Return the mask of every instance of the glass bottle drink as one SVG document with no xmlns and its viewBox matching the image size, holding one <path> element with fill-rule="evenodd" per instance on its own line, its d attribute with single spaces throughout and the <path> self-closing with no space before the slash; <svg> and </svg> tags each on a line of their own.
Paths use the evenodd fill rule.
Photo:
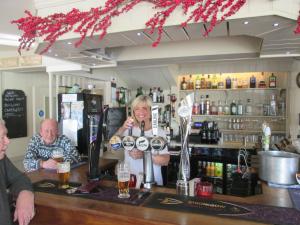
<svg viewBox="0 0 300 225">
<path fill-rule="evenodd" d="M 238 101 L 237 110 L 237 114 L 239 115 L 243 115 L 244 114 L 243 105 L 241 100 Z"/>
<path fill-rule="evenodd" d="M 226 78 L 225 85 L 226 89 L 231 89 L 231 78 L 229 76 Z"/>
<path fill-rule="evenodd" d="M 198 75 L 195 82 L 195 89 L 198 90 L 201 88 L 201 81 L 199 75 Z"/>
<path fill-rule="evenodd" d="M 208 75 L 206 82 L 206 87 L 207 89 L 211 89 L 212 87 L 212 83 L 210 77 L 210 75 Z"/>
<path fill-rule="evenodd" d="M 269 88 L 276 88 L 276 77 L 273 72 L 269 78 Z"/>
<path fill-rule="evenodd" d="M 210 108 L 210 114 L 213 115 L 217 115 L 218 114 L 218 110 L 217 106 L 216 106 L 214 101 L 212 101 Z"/>
<path fill-rule="evenodd" d="M 256 88 L 256 78 L 253 74 L 250 78 L 250 88 Z"/>
<path fill-rule="evenodd" d="M 218 87 L 218 80 L 216 75 L 215 73 L 212 77 L 212 89 L 217 89 Z"/>
<path fill-rule="evenodd" d="M 270 106 L 270 116 L 276 116 L 277 114 L 277 109 L 276 98 L 275 94 L 273 94 L 271 95 Z"/>
<path fill-rule="evenodd" d="M 228 100 L 225 100 L 224 111 L 225 116 L 226 115 L 230 115 L 231 113 L 230 107 L 227 101 Z"/>
<path fill-rule="evenodd" d="M 201 80 L 200 85 L 201 89 L 205 89 L 206 87 L 206 80 L 204 75 L 203 73 L 201 78 L 200 82 Z"/>
<path fill-rule="evenodd" d="M 245 114 L 248 115 L 252 115 L 253 112 L 252 109 L 251 99 L 247 99 L 247 103 L 245 109 Z"/>
<path fill-rule="evenodd" d="M 181 90 L 186 90 L 187 88 L 187 82 L 185 81 L 185 77 L 182 78 L 181 86 Z"/>
<path fill-rule="evenodd" d="M 233 100 L 230 106 L 231 115 L 237 115 L 237 104 L 236 106 L 235 100 Z"/>
<path fill-rule="evenodd" d="M 158 87 L 157 92 L 157 97 L 155 98 L 157 98 L 156 102 L 158 103 L 162 102 L 159 100 L 161 100 L 160 96 L 161 98 L 160 93 L 161 95 L 160 87 Z"/>
<path fill-rule="evenodd" d="M 205 115 L 209 115 L 210 113 L 210 104 L 209 95 L 206 96 L 205 107 Z"/>
<path fill-rule="evenodd" d="M 199 111 L 200 115 L 204 115 L 205 113 L 205 104 L 204 97 L 202 94 L 200 98 Z"/>
<path fill-rule="evenodd" d="M 152 100 L 153 97 L 152 88 L 150 88 L 149 92 L 149 96 Z"/>
<path fill-rule="evenodd" d="M 188 89 L 191 90 L 195 89 L 194 88 L 194 83 L 192 79 L 192 75 L 189 75 Z"/>
<path fill-rule="evenodd" d="M 153 93 L 152 98 L 153 103 L 156 103 L 157 101 L 157 94 L 155 86 L 153 89 Z"/>
<path fill-rule="evenodd" d="M 223 106 L 221 100 L 219 100 L 218 103 L 218 115 L 223 115 L 224 114 L 223 110 Z"/>
</svg>

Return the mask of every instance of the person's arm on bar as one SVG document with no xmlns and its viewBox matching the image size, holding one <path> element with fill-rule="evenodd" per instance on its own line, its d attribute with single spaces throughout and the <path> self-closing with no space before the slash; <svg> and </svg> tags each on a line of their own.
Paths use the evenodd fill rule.
<svg viewBox="0 0 300 225">
<path fill-rule="evenodd" d="M 16 196 L 16 208 L 14 214 L 14 221 L 18 221 L 19 225 L 28 225 L 30 221 L 34 216 L 35 212 L 34 211 L 34 196 L 32 186 L 30 181 L 28 177 L 24 174 L 19 171 L 11 162 L 8 158 L 5 158 L 5 163 L 7 178 L 8 187 L 13 195 Z"/>
</svg>

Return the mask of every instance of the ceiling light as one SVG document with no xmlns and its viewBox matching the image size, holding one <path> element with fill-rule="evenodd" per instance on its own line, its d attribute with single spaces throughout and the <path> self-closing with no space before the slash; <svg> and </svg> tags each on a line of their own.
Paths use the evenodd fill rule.
<svg viewBox="0 0 300 225">
<path fill-rule="evenodd" d="M 141 32 L 139 32 L 138 31 L 137 36 L 141 36 Z"/>
<path fill-rule="evenodd" d="M 243 24 L 245 25 L 249 24 L 249 21 L 244 21 Z"/>
<path fill-rule="evenodd" d="M 53 55 L 56 57 L 59 55 L 57 54 Z"/>
<path fill-rule="evenodd" d="M 71 42 L 66 43 L 69 45 L 70 45 L 73 43 Z"/>
<path fill-rule="evenodd" d="M 273 27 L 278 27 L 279 25 L 279 23 L 275 23 L 274 22 Z"/>
<path fill-rule="evenodd" d="M 20 43 L 19 42 L 20 36 L 16 35 L 15 35 L 0 33 L 0 45 L 15 46 L 19 46 Z"/>
</svg>

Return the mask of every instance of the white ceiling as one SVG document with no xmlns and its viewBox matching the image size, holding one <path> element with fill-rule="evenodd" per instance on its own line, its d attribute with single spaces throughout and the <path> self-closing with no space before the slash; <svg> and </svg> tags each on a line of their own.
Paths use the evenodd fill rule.
<svg viewBox="0 0 300 225">
<path fill-rule="evenodd" d="M 21 34 L 16 25 L 11 24 L 11 21 L 20 18 L 24 16 L 24 11 L 27 10 L 32 11 L 30 12 L 35 13 L 34 0 L 1 0 L 0 5 L 0 33 L 10 34 L 15 35 L 19 35 Z M 0 45 L 0 51 L 17 51 L 17 47 L 15 47 Z"/>
</svg>

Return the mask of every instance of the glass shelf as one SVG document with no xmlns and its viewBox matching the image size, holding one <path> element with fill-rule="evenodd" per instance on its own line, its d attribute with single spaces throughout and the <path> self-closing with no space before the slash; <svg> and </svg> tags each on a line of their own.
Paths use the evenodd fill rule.
<svg viewBox="0 0 300 225">
<path fill-rule="evenodd" d="M 243 88 L 227 89 L 205 89 L 189 90 L 179 90 L 180 93 L 188 93 L 197 92 L 214 91 L 275 91 L 273 90 L 278 91 L 285 90 L 285 88 L 281 88 L 280 87 L 276 88 Z"/>
<path fill-rule="evenodd" d="M 225 118 L 261 118 L 278 119 L 286 119 L 286 117 L 284 116 L 268 116 L 252 115 L 192 115 L 192 118 L 205 117 L 210 117 L 214 118 L 218 117 Z"/>
<path fill-rule="evenodd" d="M 244 134 L 253 134 L 262 133 L 262 130 L 241 130 L 225 129 L 220 129 L 220 132 L 225 133 L 230 133 L 235 134 L 233 133 Z M 271 131 L 272 136 L 274 134 L 284 134 L 287 132 L 284 130 L 273 130 L 275 131 Z"/>
</svg>

